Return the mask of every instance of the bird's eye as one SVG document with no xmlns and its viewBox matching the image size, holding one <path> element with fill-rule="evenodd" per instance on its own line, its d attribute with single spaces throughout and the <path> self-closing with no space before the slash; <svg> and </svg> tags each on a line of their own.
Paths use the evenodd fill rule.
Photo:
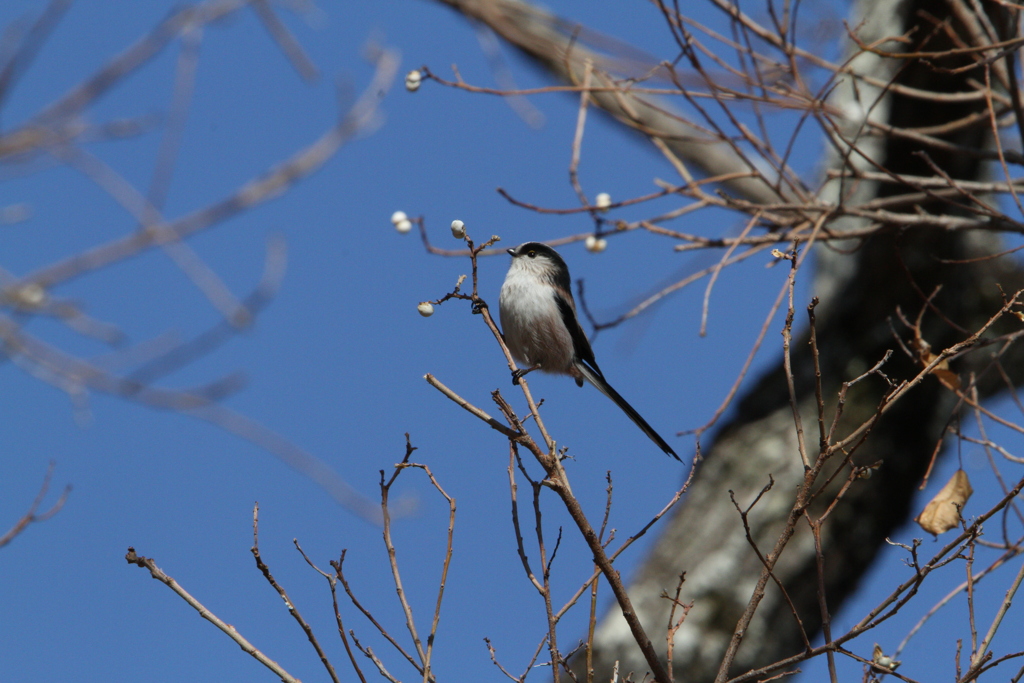
<svg viewBox="0 0 1024 683">
<path fill-rule="evenodd" d="M 531 250 L 527 254 L 530 258 L 534 258 L 536 256 L 536 252 Z"/>
</svg>

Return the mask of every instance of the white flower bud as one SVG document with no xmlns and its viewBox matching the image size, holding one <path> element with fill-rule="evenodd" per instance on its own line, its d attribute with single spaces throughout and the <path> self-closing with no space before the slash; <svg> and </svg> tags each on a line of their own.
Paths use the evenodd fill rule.
<svg viewBox="0 0 1024 683">
<path fill-rule="evenodd" d="M 392 214 L 391 219 L 392 224 L 393 224 L 398 232 L 403 233 L 409 232 L 412 228 L 412 223 L 404 211 L 397 211 Z"/>
<path fill-rule="evenodd" d="M 607 211 L 612 203 L 610 195 L 607 193 L 602 192 L 597 195 L 595 201 L 595 206 L 603 211 Z"/>
<path fill-rule="evenodd" d="M 462 239 L 465 235 L 465 225 L 463 221 L 459 220 L 454 220 L 451 224 L 451 231 L 454 237 L 458 239 Z"/>
<path fill-rule="evenodd" d="M 413 70 L 408 72 L 405 78 L 405 86 L 408 91 L 413 92 L 419 89 L 422 81 L 422 73 L 418 70 Z"/>
<path fill-rule="evenodd" d="M 434 309 L 431 303 L 427 302 L 421 302 L 417 307 L 419 314 L 424 317 L 429 317 L 433 315 Z"/>
<path fill-rule="evenodd" d="M 585 248 L 592 253 L 602 253 L 607 247 L 607 240 L 590 234 L 585 241 Z"/>
</svg>

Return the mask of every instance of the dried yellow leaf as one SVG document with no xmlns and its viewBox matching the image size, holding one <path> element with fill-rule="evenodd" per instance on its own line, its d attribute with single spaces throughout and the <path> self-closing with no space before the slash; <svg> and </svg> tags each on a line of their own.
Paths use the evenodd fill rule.
<svg viewBox="0 0 1024 683">
<path fill-rule="evenodd" d="M 915 520 L 925 531 L 937 535 L 959 526 L 961 510 L 973 492 L 967 474 L 962 470 L 957 470 L 946 484 L 925 507 L 923 511 Z"/>
<path fill-rule="evenodd" d="M 959 376 L 949 368 L 948 359 L 942 359 L 930 372 L 946 387 L 955 392 L 961 388 L 961 384 Z M 938 356 L 925 349 L 921 354 L 921 362 L 926 366 L 933 362 Z"/>
<path fill-rule="evenodd" d="M 945 387 L 953 391 L 958 391 L 961 387 L 960 378 L 956 373 L 946 368 L 937 367 L 931 371 Z"/>
</svg>

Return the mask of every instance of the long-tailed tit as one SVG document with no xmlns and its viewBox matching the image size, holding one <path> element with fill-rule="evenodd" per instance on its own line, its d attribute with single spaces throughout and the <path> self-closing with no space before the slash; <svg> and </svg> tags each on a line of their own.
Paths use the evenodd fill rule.
<svg viewBox="0 0 1024 683">
<path fill-rule="evenodd" d="M 586 380 L 617 404 L 640 429 L 667 454 L 679 459 L 678 455 L 629 403 L 608 384 L 597 364 L 586 336 L 577 319 L 574 301 L 570 291 L 571 283 L 567 265 L 555 250 L 541 243 L 529 242 L 507 250 L 513 259 L 500 292 L 499 311 L 506 345 L 517 361 L 528 367 L 514 372 L 514 384 L 523 375 L 535 369 L 545 372 L 572 376 L 579 387 Z"/>
</svg>

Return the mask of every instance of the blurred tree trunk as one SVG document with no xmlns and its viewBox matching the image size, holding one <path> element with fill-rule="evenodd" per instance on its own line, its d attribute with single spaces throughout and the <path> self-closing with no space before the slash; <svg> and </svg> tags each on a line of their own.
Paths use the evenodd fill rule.
<svg viewBox="0 0 1024 683">
<path fill-rule="evenodd" d="M 676 638 L 674 662 L 677 674 L 689 683 L 714 680 L 737 622 L 747 605 L 763 565 L 751 548 L 729 492 L 741 507 L 751 504 L 772 476 L 775 484 L 750 513 L 750 533 L 763 555 L 775 545 L 804 476 L 782 361 L 746 391 L 732 419 L 719 431 L 687 496 L 636 575 L 629 595 L 649 634 L 664 633 L 671 604 L 660 595 L 673 592 L 681 572 L 687 573 L 681 600 L 695 603 Z M 841 384 L 860 375 L 894 350 L 883 372 L 896 383 L 916 376 L 922 365 L 901 350 L 893 331 L 906 341 L 913 335 L 898 319 L 898 310 L 912 322 L 935 295 L 921 322 L 922 337 L 936 351 L 955 344 L 979 328 L 1003 303 L 1000 286 L 1009 294 L 1024 286 L 1023 274 L 1009 258 L 969 264 L 944 264 L 1000 251 L 998 232 L 892 228 L 867 239 L 818 246 L 814 294 L 819 297 L 817 331 L 826 415 L 831 415 Z M 913 496 L 955 410 L 957 397 L 931 376 L 879 421 L 854 455 L 855 464 L 882 463 L 872 478 L 856 481 L 824 526 L 825 584 L 829 612 L 834 614 L 872 563 L 885 538 L 908 519 Z M 842 125 L 843 139 L 854 142 L 856 154 L 837 138 L 826 167 L 935 177 L 940 172 L 959 180 L 983 180 L 987 163 L 969 154 L 926 145 L 911 136 L 871 134 L 851 111 L 897 128 L 934 128 L 986 109 L 985 99 L 939 101 L 856 84 L 845 78 L 831 95 L 831 104 L 849 116 Z M 972 46 L 987 19 L 1004 40 L 1017 32 L 998 4 L 983 3 L 988 16 L 982 19 L 954 0 L 868 0 L 855 4 L 849 24 L 866 45 L 886 36 L 909 35 L 906 44 L 886 43 L 884 49 L 935 52 L 961 46 L 952 37 Z M 502 0 L 446 0 L 446 4 L 483 23 L 562 79 L 580 83 L 576 70 L 587 56 L 584 46 L 573 47 L 581 61 L 565 58 L 565 23 L 522 3 Z M 729 672 L 734 675 L 804 651 L 804 636 L 779 589 L 770 583 Z M 968 79 L 982 79 L 980 71 L 949 72 L 977 59 L 969 53 L 929 61 L 865 55 L 853 62 L 859 72 L 935 94 L 971 91 Z M 774 570 L 800 614 L 806 637 L 813 640 L 822 627 L 814 546 L 806 524 L 801 523 Z M 614 604 L 599 625 L 594 654 L 596 680 L 609 680 L 613 666 L 639 680 L 648 668 Z M 809 451 L 814 452 L 818 437 L 813 362 L 806 338 L 792 344 L 795 388 Z M 849 431 L 871 417 L 888 386 L 874 375 L 851 389 L 843 415 Z M 824 200 L 856 203 L 912 191 L 896 183 L 836 181 L 826 186 Z M 976 124 L 930 135 L 974 151 L 992 147 L 991 122 L 983 115 Z M 991 363 L 991 353 L 977 350 L 952 364 L 964 382 Z M 957 214 L 956 203 L 924 197 L 916 206 L 932 213 Z M 1005 385 L 991 368 L 976 383 L 982 399 Z M 676 148 L 676 153 L 712 173 L 721 171 L 689 150 Z M 1021 361 L 1004 357 L 1004 366 L 1016 385 L 1021 383 Z M 828 225 L 834 231 L 864 227 L 867 223 L 847 218 Z M 637 118 L 598 103 L 626 125 L 640 129 Z M 768 202 L 764 194 L 734 186 L 727 189 L 753 201 Z M 810 514 L 819 515 L 832 497 L 818 496 Z M 675 123 L 643 121 L 644 133 Z M 585 680 L 583 656 L 573 662 L 580 680 Z M 686 132 L 664 133 L 666 143 Z M 798 315 L 808 302 L 796 303 Z"/>
</svg>

